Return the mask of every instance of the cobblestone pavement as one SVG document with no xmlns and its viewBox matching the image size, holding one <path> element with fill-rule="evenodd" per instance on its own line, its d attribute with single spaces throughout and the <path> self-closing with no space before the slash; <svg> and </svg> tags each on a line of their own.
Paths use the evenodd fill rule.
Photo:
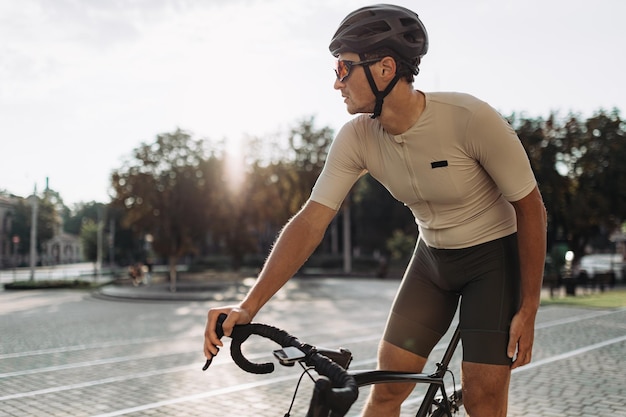
<svg viewBox="0 0 626 417">
<path fill-rule="evenodd" d="M 263 376 L 246 374 L 234 365 L 225 351 L 221 353 L 207 372 L 200 371 L 203 364 L 202 345 L 206 311 L 209 307 L 225 303 L 213 300 L 181 300 L 141 301 L 135 292 L 134 300 L 120 298 L 98 299 L 87 292 L 59 290 L 49 291 L 0 292 L 0 416 L 143 416 L 278 417 L 286 414 L 299 374 L 296 368 L 277 367 L 276 373 Z M 511 384 L 509 416 L 626 416 L 626 310 L 596 310 L 550 306 L 541 308 L 538 317 L 533 364 L 514 371 Z M 304 341 L 327 347 L 349 346 L 355 357 L 352 368 L 374 368 L 377 343 L 398 282 L 354 279 L 298 279 L 292 281 L 262 310 L 257 319 L 286 329 Z M 246 354 L 253 360 L 268 361 L 275 346 L 257 339 L 248 341 Z M 303 416 L 312 383 L 305 377 L 291 416 Z M 402 417 L 414 415 L 420 399 L 415 395 L 406 402 Z M 355 417 L 367 392 L 363 392 L 349 415 Z M 443 353 L 444 344 L 436 348 L 433 358 Z M 459 359 L 457 354 L 451 368 L 458 370 Z"/>
</svg>

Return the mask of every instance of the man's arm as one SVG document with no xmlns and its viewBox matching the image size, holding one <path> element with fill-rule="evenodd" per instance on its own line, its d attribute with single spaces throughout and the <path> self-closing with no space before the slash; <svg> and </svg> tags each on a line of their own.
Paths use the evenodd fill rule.
<svg viewBox="0 0 626 417">
<path fill-rule="evenodd" d="M 517 355 L 513 363 L 512 368 L 523 366 L 531 361 L 534 338 L 534 326 L 536 314 L 539 307 L 546 252 L 546 241 L 547 219 L 546 212 L 541 195 L 537 187 L 532 192 L 520 200 L 512 203 L 515 209 L 517 220 L 521 278 L 521 300 L 520 307 L 511 324 L 508 352 L 509 357 L 513 358 L 517 349 Z"/>
<path fill-rule="evenodd" d="M 244 324 L 249 323 L 262 307 L 298 270 L 302 266 L 322 240 L 326 230 L 335 215 L 336 211 L 316 202 L 309 200 L 303 207 L 287 224 L 283 229 L 269 255 L 256 282 L 242 302 L 236 306 L 228 306 L 209 310 L 205 335 L 204 354 L 208 359 L 217 354 L 217 347 L 222 345 L 215 332 L 215 326 L 220 313 L 229 314 L 223 325 L 225 335 L 229 336 L 235 324 Z"/>
</svg>

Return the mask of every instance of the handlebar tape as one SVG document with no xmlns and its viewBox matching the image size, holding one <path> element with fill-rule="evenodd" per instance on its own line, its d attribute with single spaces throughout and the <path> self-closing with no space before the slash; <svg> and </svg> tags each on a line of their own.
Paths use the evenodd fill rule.
<svg viewBox="0 0 626 417">
<path fill-rule="evenodd" d="M 314 394 L 311 400 L 310 409 L 314 409 L 315 407 L 328 406 L 331 410 L 331 417 L 340 417 L 345 415 L 358 397 L 358 387 L 353 376 L 350 375 L 340 366 L 320 355 L 312 355 L 310 363 L 320 375 L 327 377 L 329 379 L 320 378 L 316 383 Z"/>
<path fill-rule="evenodd" d="M 264 374 L 274 372 L 274 364 L 270 362 L 264 363 L 252 363 L 244 357 L 241 351 L 241 345 L 252 335 L 258 335 L 269 339 L 277 343 L 282 347 L 292 346 L 301 347 L 302 345 L 297 339 L 280 329 L 271 326 L 260 324 L 253 323 L 243 326 L 235 326 L 231 335 L 232 340 L 230 348 L 232 358 L 237 365 L 246 372 L 258 374 Z M 310 353 L 305 351 L 306 354 Z"/>
<path fill-rule="evenodd" d="M 249 373 L 264 374 L 273 372 L 274 364 L 270 362 L 264 363 L 253 363 L 245 358 L 241 350 L 241 345 L 252 335 L 258 335 L 270 339 L 283 347 L 294 346 L 303 351 L 306 355 L 305 363 L 315 369 L 318 373 L 327 378 L 320 378 L 316 383 L 315 393 L 311 400 L 311 409 L 328 406 L 331 410 L 331 417 L 343 417 L 358 397 L 358 387 L 353 376 L 349 375 L 342 367 L 316 352 L 314 347 L 300 342 L 297 338 L 278 328 L 260 323 L 251 323 L 246 325 L 239 325 L 234 327 L 231 336 L 232 340 L 230 349 L 233 360 L 240 368 Z M 227 316 L 222 313 L 218 318 L 216 332 L 221 339 L 223 335 L 222 325 Z"/>
</svg>

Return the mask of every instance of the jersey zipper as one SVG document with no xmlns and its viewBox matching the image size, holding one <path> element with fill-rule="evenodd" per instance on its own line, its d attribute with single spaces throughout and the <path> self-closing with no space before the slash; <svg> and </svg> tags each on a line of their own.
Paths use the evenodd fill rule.
<svg viewBox="0 0 626 417">
<path fill-rule="evenodd" d="M 405 140 L 402 137 L 402 141 L 399 143 L 401 147 L 404 161 L 406 168 L 409 173 L 411 182 L 411 186 L 415 194 L 420 201 L 424 202 L 428 209 L 431 220 L 433 223 L 436 219 L 436 214 L 432 208 L 431 204 L 423 198 L 418 186 L 417 177 L 413 168 Z M 439 244 L 439 237 L 437 231 L 434 231 L 434 244 L 437 245 Z"/>
</svg>

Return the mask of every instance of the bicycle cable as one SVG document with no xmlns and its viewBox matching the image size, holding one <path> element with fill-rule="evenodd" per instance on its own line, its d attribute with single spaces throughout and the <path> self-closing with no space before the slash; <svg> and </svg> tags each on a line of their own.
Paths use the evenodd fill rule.
<svg viewBox="0 0 626 417">
<path fill-rule="evenodd" d="M 306 367 L 301 363 L 298 364 L 303 368 L 303 371 L 297 382 L 291 402 L 288 410 L 284 417 L 289 417 L 291 416 L 291 412 L 294 405 L 298 390 L 304 376 L 308 375 L 310 379 L 314 382 L 315 382 L 315 378 L 311 375 L 309 371 L 314 368 L 310 367 L 308 368 Z"/>
<path fill-rule="evenodd" d="M 455 376 L 453 372 L 449 369 L 446 372 L 450 374 L 452 379 L 453 391 L 453 396 L 456 401 L 458 399 L 456 395 L 456 385 Z"/>
</svg>

